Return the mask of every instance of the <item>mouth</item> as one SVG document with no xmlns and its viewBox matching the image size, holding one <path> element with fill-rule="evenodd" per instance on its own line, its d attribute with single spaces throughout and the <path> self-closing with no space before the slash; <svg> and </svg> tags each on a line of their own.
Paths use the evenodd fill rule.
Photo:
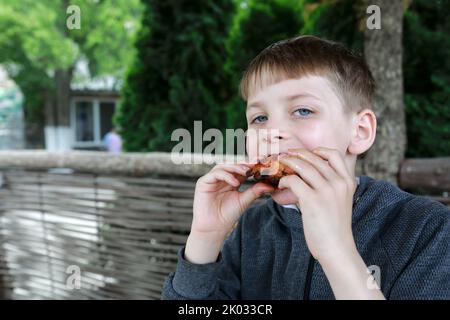
<svg viewBox="0 0 450 320">
<path fill-rule="evenodd" d="M 289 175 L 296 174 L 292 169 L 281 163 L 278 160 L 280 155 L 287 154 L 286 152 L 280 152 L 282 153 L 268 155 L 259 160 L 246 174 L 248 178 L 252 178 L 257 182 L 263 182 L 271 185 L 278 188 L 279 180 L 283 177 Z"/>
</svg>

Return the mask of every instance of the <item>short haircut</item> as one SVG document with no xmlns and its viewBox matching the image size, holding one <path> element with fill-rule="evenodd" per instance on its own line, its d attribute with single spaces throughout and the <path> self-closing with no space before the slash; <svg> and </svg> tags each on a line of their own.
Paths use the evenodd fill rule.
<svg viewBox="0 0 450 320">
<path fill-rule="evenodd" d="M 313 36 L 300 36 L 277 42 L 269 46 L 259 53 L 250 63 L 241 80 L 239 88 L 241 96 L 246 102 L 251 95 L 267 86 L 284 80 L 300 78 L 309 75 L 323 76 L 329 80 L 346 111 L 359 111 L 365 108 L 371 109 L 375 86 L 375 81 L 363 57 L 350 51 L 342 44 L 326 40 Z"/>
</svg>

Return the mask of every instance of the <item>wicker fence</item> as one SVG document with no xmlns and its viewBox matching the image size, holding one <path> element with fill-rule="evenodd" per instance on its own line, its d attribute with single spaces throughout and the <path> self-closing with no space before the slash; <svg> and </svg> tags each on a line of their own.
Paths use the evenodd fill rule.
<svg viewBox="0 0 450 320">
<path fill-rule="evenodd" d="M 185 243 L 192 217 L 192 203 L 195 181 L 197 177 L 207 171 L 210 166 L 200 165 L 175 166 L 171 163 L 169 155 L 159 153 L 142 155 L 134 154 L 115 156 L 92 152 L 78 152 L 63 154 L 50 154 L 43 152 L 0 153 L 0 166 L 2 185 L 0 193 L 0 288 L 3 298 L 22 299 L 159 299 L 164 278 L 175 268 L 177 250 Z M 81 281 L 77 282 L 78 271 L 80 271 Z"/>
<path fill-rule="evenodd" d="M 159 299 L 163 280 L 175 268 L 177 251 L 185 242 L 190 228 L 195 180 L 209 170 L 210 166 L 205 164 L 189 165 L 173 165 L 169 154 L 164 153 L 111 155 L 94 152 L 75 152 L 56 154 L 41 152 L 22 151 L 18 152 L 0 152 L 0 297 L 14 299 Z M 416 174 L 415 164 L 409 163 L 405 174 Z M 436 179 L 449 179 L 449 170 L 444 175 L 438 173 Z M 403 177 L 402 181 L 412 181 L 407 177 Z M 447 158 L 446 167 L 450 164 Z"/>
</svg>

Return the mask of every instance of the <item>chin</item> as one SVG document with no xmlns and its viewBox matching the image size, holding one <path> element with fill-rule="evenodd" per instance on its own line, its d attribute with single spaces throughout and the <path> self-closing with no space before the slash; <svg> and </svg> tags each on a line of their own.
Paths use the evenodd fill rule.
<svg viewBox="0 0 450 320">
<path fill-rule="evenodd" d="M 295 195 L 291 190 L 287 189 L 276 189 L 271 195 L 273 200 L 280 205 L 295 204 L 299 201 Z"/>
</svg>

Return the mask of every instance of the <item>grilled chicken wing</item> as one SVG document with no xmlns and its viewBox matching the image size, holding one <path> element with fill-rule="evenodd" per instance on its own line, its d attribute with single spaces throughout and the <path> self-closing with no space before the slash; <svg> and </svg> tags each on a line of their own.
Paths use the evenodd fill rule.
<svg viewBox="0 0 450 320">
<path fill-rule="evenodd" d="M 278 186 L 279 181 L 283 176 L 290 175 L 295 173 L 292 169 L 286 166 L 278 161 L 278 155 L 269 155 L 256 164 L 249 170 L 247 172 L 247 177 L 253 177 L 255 181 L 259 181 L 264 182 L 270 184 L 274 186 Z"/>
</svg>

